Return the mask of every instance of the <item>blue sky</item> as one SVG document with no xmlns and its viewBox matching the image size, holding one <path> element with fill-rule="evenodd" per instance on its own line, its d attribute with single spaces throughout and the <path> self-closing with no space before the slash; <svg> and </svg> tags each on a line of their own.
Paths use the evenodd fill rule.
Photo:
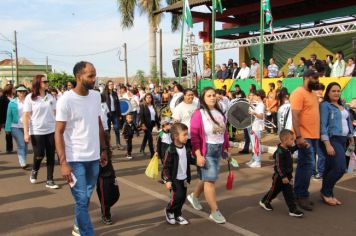
<svg viewBox="0 0 356 236">
<path fill-rule="evenodd" d="M 119 61 L 118 50 L 91 56 L 59 56 L 63 55 L 84 55 L 104 51 L 122 46 L 125 41 L 128 46 L 128 55 L 129 75 L 134 75 L 139 68 L 149 74 L 148 55 L 148 29 L 147 16 L 137 13 L 133 29 L 123 30 L 120 24 L 120 16 L 117 10 L 117 1 L 111 0 L 0 0 L 0 33 L 12 40 L 14 30 L 18 31 L 18 41 L 19 57 L 25 57 L 37 64 L 45 64 L 45 59 L 48 55 L 49 62 L 56 71 L 64 71 L 70 74 L 76 61 L 85 60 L 93 62 L 97 69 L 98 76 L 124 76 L 124 63 Z M 169 76 L 173 76 L 173 70 L 171 64 L 173 58 L 173 49 L 178 48 L 180 43 L 180 33 L 171 33 L 170 28 L 170 15 L 165 13 L 160 26 L 163 31 L 164 60 L 163 65 L 164 72 Z M 226 62 L 229 57 L 237 59 L 237 50 L 218 51 L 216 62 L 221 63 Z M 0 35 L 0 51 L 11 51 L 13 46 Z M 202 24 L 196 24 L 193 30 L 196 36 L 196 42 L 201 43 L 197 35 L 202 28 Z M 0 54 L 0 59 L 7 57 Z M 200 63 L 202 66 L 202 60 L 200 56 Z"/>
</svg>

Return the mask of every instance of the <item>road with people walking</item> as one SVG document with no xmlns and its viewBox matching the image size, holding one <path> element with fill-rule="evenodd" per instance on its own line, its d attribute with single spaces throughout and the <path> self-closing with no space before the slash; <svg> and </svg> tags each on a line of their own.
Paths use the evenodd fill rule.
<svg viewBox="0 0 356 236">
<path fill-rule="evenodd" d="M 344 204 L 340 206 L 328 206 L 321 201 L 319 192 L 321 185 L 320 181 L 311 180 L 311 187 L 312 199 L 315 206 L 313 212 L 305 212 L 305 216 L 300 219 L 288 216 L 288 211 L 281 193 L 272 203 L 274 210 L 270 212 L 263 210 L 258 203 L 265 193 L 270 187 L 273 170 L 273 163 L 268 153 L 262 154 L 262 169 L 249 169 L 245 164 L 249 159 L 250 155 L 237 155 L 238 148 L 234 148 L 233 155 L 240 164 L 240 168 L 235 170 L 235 179 L 232 191 L 226 190 L 226 181 L 228 173 L 226 162 L 222 161 L 222 166 L 217 183 L 217 199 L 220 210 L 227 219 L 227 223 L 219 225 L 209 219 L 207 202 L 203 201 L 203 211 L 196 211 L 186 202 L 183 213 L 192 223 L 186 226 L 171 226 L 166 223 L 163 211 L 169 199 L 169 193 L 163 185 L 146 177 L 144 173 L 149 159 L 138 152 L 141 138 L 133 138 L 133 160 L 127 160 L 124 151 L 114 150 L 113 165 L 118 176 L 121 196 L 119 200 L 111 210 L 113 225 L 102 225 L 101 220 L 100 204 L 95 191 L 91 200 L 90 211 L 96 235 L 197 235 L 203 233 L 207 235 L 301 235 L 355 235 L 356 229 L 355 219 L 356 205 L 354 201 L 356 194 L 356 175 L 346 174 L 338 184 L 335 191 Z M 22 170 L 18 165 L 16 154 L 8 154 L 4 153 L 5 143 L 0 141 L 0 235 L 59 235 L 70 235 L 73 227 L 73 213 L 74 207 L 73 200 L 67 185 L 60 176 L 59 165 L 55 165 L 54 178 L 60 189 L 50 189 L 45 187 L 46 180 L 44 171 L 39 173 L 37 184 L 30 184 L 30 169 Z M 192 191 L 197 179 L 196 168 L 192 167 L 192 183 L 188 188 L 188 194 Z M 32 151 L 29 155 L 29 164 L 32 165 Z M 1 132 L 0 139 L 4 141 L 4 133 Z"/>
</svg>

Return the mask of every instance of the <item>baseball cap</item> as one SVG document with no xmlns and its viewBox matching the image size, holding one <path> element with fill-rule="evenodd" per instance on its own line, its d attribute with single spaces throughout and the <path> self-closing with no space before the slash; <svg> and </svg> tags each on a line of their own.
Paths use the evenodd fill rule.
<svg viewBox="0 0 356 236">
<path fill-rule="evenodd" d="M 28 91 L 28 89 L 24 86 L 18 86 L 20 87 L 16 88 L 16 91 Z"/>
<path fill-rule="evenodd" d="M 310 69 L 309 69 L 305 71 L 303 77 L 312 77 L 316 78 L 319 77 L 319 73 L 317 71 Z"/>
<path fill-rule="evenodd" d="M 172 123 L 172 119 L 169 117 L 164 117 L 161 119 L 161 123 L 162 125 Z"/>
</svg>

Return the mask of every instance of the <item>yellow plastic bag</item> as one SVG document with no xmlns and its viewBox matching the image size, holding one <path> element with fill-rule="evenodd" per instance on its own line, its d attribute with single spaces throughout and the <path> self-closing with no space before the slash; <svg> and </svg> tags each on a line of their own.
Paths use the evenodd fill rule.
<svg viewBox="0 0 356 236">
<path fill-rule="evenodd" d="M 155 154 L 150 161 L 146 169 L 145 173 L 148 177 L 157 180 L 155 179 L 159 179 L 159 161 L 158 156 L 159 155 Z"/>
</svg>

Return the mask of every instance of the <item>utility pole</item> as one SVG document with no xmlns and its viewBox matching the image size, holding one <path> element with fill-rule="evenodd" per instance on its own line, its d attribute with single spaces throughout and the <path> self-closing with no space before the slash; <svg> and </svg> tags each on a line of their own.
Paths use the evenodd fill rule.
<svg viewBox="0 0 356 236">
<path fill-rule="evenodd" d="M 159 32 L 159 38 L 160 46 L 159 44 L 160 50 L 160 55 L 159 59 L 160 67 L 160 80 L 159 82 L 160 86 L 163 86 L 163 52 L 162 37 L 162 29 L 160 29 Z"/>
<path fill-rule="evenodd" d="M 48 76 L 48 56 L 46 56 L 46 73 Z"/>
<path fill-rule="evenodd" d="M 124 48 L 124 55 L 125 71 L 125 84 L 127 87 L 128 81 L 128 70 L 127 55 L 127 45 L 125 42 L 123 46 Z"/>
<path fill-rule="evenodd" d="M 17 33 L 18 32 L 14 31 L 14 46 L 15 58 L 16 64 L 15 62 L 16 68 L 15 66 L 16 70 L 16 84 L 19 84 L 19 71 L 18 58 L 18 54 L 17 39 Z"/>
</svg>

